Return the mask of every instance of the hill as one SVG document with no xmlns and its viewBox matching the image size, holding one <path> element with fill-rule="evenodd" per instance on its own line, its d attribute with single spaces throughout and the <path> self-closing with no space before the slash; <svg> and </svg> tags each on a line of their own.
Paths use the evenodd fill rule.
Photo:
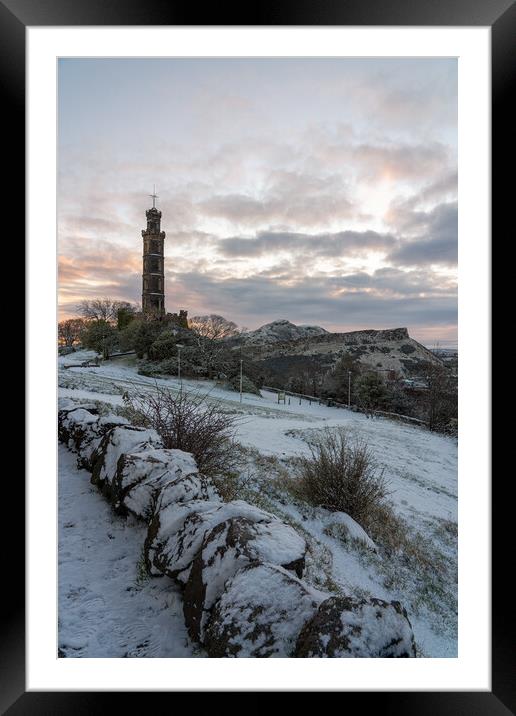
<svg viewBox="0 0 516 716">
<path fill-rule="evenodd" d="M 305 340 L 322 335 L 328 334 L 328 331 L 318 326 L 302 325 L 296 325 L 285 319 L 280 319 L 264 325 L 257 329 L 242 335 L 246 345 L 271 345 L 289 343 L 293 341 Z"/>
<path fill-rule="evenodd" d="M 241 337 L 243 345 L 252 360 L 282 373 L 289 367 L 310 365 L 329 370 L 346 352 L 365 366 L 375 370 L 394 371 L 405 376 L 413 376 L 421 372 L 426 364 L 442 365 L 441 359 L 410 336 L 406 327 L 380 330 L 367 330 L 339 333 L 332 333 L 316 326 L 296 326 L 288 321 L 275 321 Z"/>
</svg>

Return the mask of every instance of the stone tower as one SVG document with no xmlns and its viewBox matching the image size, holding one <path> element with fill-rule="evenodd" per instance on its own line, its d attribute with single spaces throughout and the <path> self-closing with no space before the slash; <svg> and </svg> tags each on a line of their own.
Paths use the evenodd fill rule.
<svg viewBox="0 0 516 716">
<path fill-rule="evenodd" d="M 152 195 L 153 201 L 153 207 L 146 211 L 147 228 L 142 230 L 143 244 L 142 304 L 143 314 L 161 316 L 165 315 L 164 272 L 164 246 L 165 232 L 160 230 L 161 212 L 155 207 L 156 193 Z"/>
</svg>

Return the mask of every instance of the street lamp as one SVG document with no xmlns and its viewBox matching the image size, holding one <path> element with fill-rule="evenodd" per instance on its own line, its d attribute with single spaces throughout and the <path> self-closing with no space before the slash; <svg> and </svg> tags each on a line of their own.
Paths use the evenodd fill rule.
<svg viewBox="0 0 516 716">
<path fill-rule="evenodd" d="M 180 384 L 180 390 L 182 389 L 181 370 L 181 349 L 185 346 L 182 344 L 176 344 L 176 348 L 178 349 L 178 377 Z"/>
<path fill-rule="evenodd" d="M 351 385 L 351 372 L 352 371 L 348 370 L 348 408 L 350 407 L 350 403 Z"/>
<path fill-rule="evenodd" d="M 243 379 L 243 359 L 240 359 L 240 403 L 242 403 L 242 397 Z"/>
</svg>

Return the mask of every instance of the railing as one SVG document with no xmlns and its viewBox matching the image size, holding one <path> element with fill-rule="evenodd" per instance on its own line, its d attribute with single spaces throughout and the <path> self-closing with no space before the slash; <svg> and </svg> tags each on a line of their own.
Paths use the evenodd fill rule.
<svg viewBox="0 0 516 716">
<path fill-rule="evenodd" d="M 404 415 L 386 411 L 375 410 L 369 411 L 356 407 L 352 407 L 358 412 L 371 413 L 376 416 L 385 417 L 403 422 L 420 425 L 423 426 L 427 426 L 427 422 L 423 420 L 409 416 Z"/>
<path fill-rule="evenodd" d="M 100 358 L 96 362 L 93 358 L 93 360 L 87 360 L 80 363 L 74 364 L 64 364 L 59 367 L 66 369 L 72 368 L 91 367 L 100 367 Z"/>
<path fill-rule="evenodd" d="M 323 402 L 327 402 L 326 400 L 319 397 L 302 394 L 282 389 L 279 389 L 268 386 L 262 386 L 262 389 L 276 393 L 297 398 L 301 401 L 302 400 L 307 400 L 310 404 L 313 402 L 319 404 Z"/>
<path fill-rule="evenodd" d="M 297 393 L 268 386 L 263 386 L 261 389 L 298 398 L 301 405 L 301 400 L 309 401 L 310 406 L 312 402 L 330 407 L 342 408 L 372 416 L 384 417 L 416 425 L 427 426 L 427 422 L 420 419 L 392 412 L 379 410 L 369 410 L 358 406 L 354 404 L 350 405 L 336 401 L 330 398 L 324 398 Z"/>
<path fill-rule="evenodd" d="M 120 352 L 111 354 L 105 359 L 107 360 L 111 360 L 109 359 L 116 358 L 131 355 L 135 355 L 137 351 L 132 350 L 133 351 Z"/>
</svg>

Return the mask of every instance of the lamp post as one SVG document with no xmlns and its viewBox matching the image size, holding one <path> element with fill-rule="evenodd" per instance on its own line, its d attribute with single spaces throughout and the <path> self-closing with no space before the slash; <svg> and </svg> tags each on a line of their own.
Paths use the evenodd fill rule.
<svg viewBox="0 0 516 716">
<path fill-rule="evenodd" d="M 240 403 L 242 403 L 242 397 L 243 379 L 243 359 L 240 359 Z"/>
<path fill-rule="evenodd" d="M 180 384 L 180 390 L 182 390 L 181 369 L 181 349 L 185 346 L 182 344 L 176 344 L 176 348 L 178 349 L 178 377 Z"/>
<path fill-rule="evenodd" d="M 351 372 L 352 371 L 348 370 L 348 408 L 350 407 L 350 403 L 351 385 Z"/>
</svg>

